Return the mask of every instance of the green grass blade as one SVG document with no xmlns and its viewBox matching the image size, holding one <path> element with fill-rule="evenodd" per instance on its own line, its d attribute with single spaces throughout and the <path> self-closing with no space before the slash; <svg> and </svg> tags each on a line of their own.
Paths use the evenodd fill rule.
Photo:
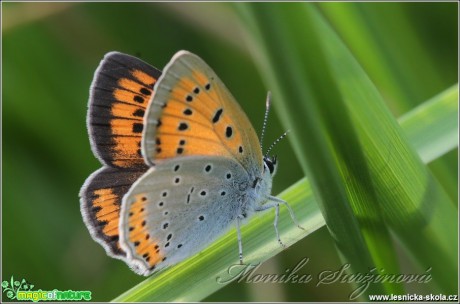
<svg viewBox="0 0 460 304">
<path fill-rule="evenodd" d="M 315 13 L 310 5 L 298 4 L 284 4 L 263 6 L 254 3 L 243 6 L 243 13 L 259 47 L 257 55 L 263 54 L 264 61 L 261 67 L 269 85 L 274 91 L 275 101 L 284 103 L 280 109 L 282 119 L 294 132 L 293 145 L 305 172 L 311 179 L 312 185 L 329 228 L 340 251 L 351 265 L 354 272 L 365 272 L 371 268 L 384 269 L 393 273 L 398 272 L 396 257 L 389 235 L 382 216 L 365 157 L 356 128 L 353 125 L 346 103 L 338 89 L 326 58 L 323 54 L 321 41 L 326 33 L 317 31 L 313 19 Z M 401 287 L 392 284 L 384 283 L 370 285 L 367 293 L 402 292 Z M 302 40 L 294 37 L 309 37 Z"/>
<path fill-rule="evenodd" d="M 401 126 L 406 130 L 406 134 L 409 138 L 413 146 L 418 153 L 424 163 L 428 163 L 440 156 L 442 151 L 446 153 L 458 147 L 458 92 L 459 88 L 457 84 L 407 113 L 402 116 L 399 120 Z M 431 142 L 431 145 L 425 145 L 426 142 Z M 438 117 L 443 117 L 442 121 Z"/>
<path fill-rule="evenodd" d="M 432 268 L 432 275 L 439 288 L 446 293 L 455 293 L 457 289 L 457 274 L 458 270 L 457 255 L 457 246 L 458 242 L 456 210 L 453 203 L 419 158 L 385 106 L 377 90 L 373 87 L 356 62 L 336 37 L 331 35 L 323 41 L 331 66 L 336 74 L 341 91 L 345 96 L 362 140 L 366 142 L 364 151 L 369 160 L 372 175 L 386 221 L 411 256 L 425 269 Z M 329 30 L 324 23 L 320 26 L 324 31 Z M 425 250 L 428 245 L 430 250 Z"/>
<path fill-rule="evenodd" d="M 393 114 L 398 117 L 457 81 L 457 70 L 449 71 L 448 66 L 457 66 L 457 55 L 458 49 L 454 43 L 450 45 L 441 45 L 435 41 L 440 34 L 443 38 L 452 37 L 452 41 L 457 41 L 458 31 L 455 20 L 451 25 L 449 16 L 458 16 L 457 5 L 453 3 L 430 3 L 349 3 L 331 3 L 323 2 L 318 5 L 322 12 L 362 66 L 384 97 Z M 457 157 L 453 155 L 430 164 L 429 168 L 441 183 L 453 200 L 457 201 L 458 193 L 458 183 L 457 170 L 451 170 L 458 167 Z M 430 25 L 440 16 L 446 20 L 442 29 L 430 33 Z"/>
<path fill-rule="evenodd" d="M 324 2 L 319 4 L 321 11 L 366 71 L 375 84 L 385 93 L 386 101 L 398 116 L 408 111 L 417 105 L 445 87 L 445 80 L 454 78 L 442 71 L 442 65 L 436 65 L 432 57 L 436 55 L 426 48 L 421 31 L 423 27 L 416 27 L 420 15 L 413 15 L 411 20 L 407 13 L 427 9 L 426 3 L 377 3 L 370 5 L 363 3 L 328 3 Z M 438 7 L 443 6 L 447 13 L 454 13 L 457 6 L 453 3 L 440 3 Z M 446 56 L 450 55 L 453 50 L 447 52 Z M 425 84 L 422 88 L 419 83 Z M 443 33 L 444 36 L 451 33 Z M 414 53 L 414 49 L 420 50 Z"/>
<path fill-rule="evenodd" d="M 451 201 L 412 148 L 384 103 L 378 92 L 352 56 L 313 7 L 309 4 L 266 6 L 253 3 L 243 6 L 243 14 L 250 30 L 262 72 L 269 87 L 273 88 L 283 122 L 293 128 L 294 148 L 311 180 L 327 223 L 344 256 L 357 270 L 372 266 L 372 262 L 390 271 L 396 267 L 392 251 L 385 233 L 385 225 L 379 215 L 383 214 L 385 221 L 423 268 L 432 267 L 439 286 L 445 291 L 454 291 L 456 284 L 457 254 L 456 212 Z M 431 254 L 426 254 L 422 244 L 431 244 Z M 348 203 L 353 209 L 352 215 L 345 209 Z M 359 241 L 360 233 L 368 249 Z M 354 226 L 358 221 L 361 233 Z M 384 285 L 386 291 L 393 286 Z M 368 183 L 368 173 L 372 184 Z M 375 200 L 372 191 L 376 191 Z"/>
<path fill-rule="evenodd" d="M 236 255 L 237 245 L 235 233 L 233 230 L 202 253 L 182 263 L 151 277 L 114 299 L 115 302 L 128 301 L 200 301 L 226 284 L 216 284 L 216 277 L 225 273 L 229 265 L 236 263 Z M 280 228 L 282 235 L 282 239 L 291 244 L 301 239 L 325 224 L 324 220 L 313 197 L 309 183 L 305 178 L 283 192 L 280 196 L 289 202 L 294 207 L 296 215 L 307 232 L 299 231 L 293 224 L 284 209 L 281 214 Z M 253 258 L 252 262 L 266 261 L 281 250 L 276 241 L 272 228 L 273 214 L 267 213 L 251 220 L 247 226 L 243 226 L 244 250 L 246 258 Z M 452 87 L 422 105 L 426 117 L 432 117 L 431 126 L 437 130 L 439 125 L 444 125 L 446 120 L 456 119 L 456 111 L 452 105 L 458 96 L 458 91 L 453 90 L 457 97 L 452 98 Z M 418 116 L 418 111 L 410 111 L 399 120 L 410 142 L 419 142 L 418 151 L 421 155 L 431 144 L 433 140 L 424 137 L 425 130 L 418 127 L 417 123 L 404 123 L 408 121 L 415 121 Z M 439 157 L 446 153 L 451 148 L 443 144 L 444 150 L 436 150 L 438 154 L 432 157 Z M 448 129 L 444 129 L 448 134 L 457 130 L 455 124 L 447 123 Z"/>
</svg>

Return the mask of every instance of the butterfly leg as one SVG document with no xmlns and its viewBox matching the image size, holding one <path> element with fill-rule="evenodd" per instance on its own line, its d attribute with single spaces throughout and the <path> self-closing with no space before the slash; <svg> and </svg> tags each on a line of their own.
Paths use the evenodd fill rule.
<svg viewBox="0 0 460 304">
<path fill-rule="evenodd" d="M 279 204 L 276 204 L 275 209 L 275 217 L 274 224 L 275 230 L 279 244 L 284 248 L 286 248 L 286 244 L 285 246 L 284 243 L 282 243 L 279 233 L 278 227 L 279 213 Z"/>
<path fill-rule="evenodd" d="M 275 208 L 275 215 L 274 226 L 278 242 L 283 248 L 287 248 L 281 240 L 278 228 L 279 214 L 279 210 L 280 210 L 279 206 L 280 204 L 276 201 L 270 200 L 265 203 L 265 204 L 255 209 L 255 211 L 263 211 L 271 208 Z"/>
<path fill-rule="evenodd" d="M 244 264 L 243 263 L 243 257 L 242 244 L 242 240 L 240 226 L 241 223 L 240 223 L 243 218 L 240 214 L 237 218 L 236 225 L 237 230 L 237 234 L 239 250 L 239 257 L 240 265 Z"/>
<path fill-rule="evenodd" d="M 269 196 L 268 198 L 270 202 L 281 204 L 282 204 L 287 207 L 288 210 L 293 221 L 300 229 L 305 230 L 298 222 L 296 218 L 292 209 L 289 204 L 285 201 L 273 196 Z"/>
<path fill-rule="evenodd" d="M 278 242 L 279 242 L 281 246 L 286 247 L 282 242 L 280 238 L 278 228 L 279 212 L 279 208 L 280 204 L 282 204 L 286 206 L 288 210 L 293 221 L 300 229 L 305 230 L 304 228 L 299 225 L 297 221 L 293 211 L 289 204 L 285 201 L 273 196 L 269 196 L 267 202 L 255 209 L 255 211 L 263 211 L 271 208 L 275 208 L 275 222 L 274 220 L 275 231 L 277 236 Z"/>
</svg>

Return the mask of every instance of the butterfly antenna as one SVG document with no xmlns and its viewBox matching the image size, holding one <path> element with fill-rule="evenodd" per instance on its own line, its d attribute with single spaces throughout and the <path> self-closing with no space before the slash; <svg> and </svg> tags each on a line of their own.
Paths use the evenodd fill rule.
<svg viewBox="0 0 460 304">
<path fill-rule="evenodd" d="M 261 148 L 263 151 L 263 138 L 264 138 L 267 121 L 270 108 L 271 98 L 271 93 L 272 92 L 268 91 L 266 101 L 266 108 L 263 122 L 263 126 L 262 128 L 260 142 Z"/>
<path fill-rule="evenodd" d="M 290 131 L 291 130 L 288 130 L 285 132 L 274 141 L 268 149 L 266 153 L 265 152 L 265 156 L 268 156 L 269 152 L 274 148 L 276 144 L 280 142 L 283 138 L 285 138 Z"/>
</svg>

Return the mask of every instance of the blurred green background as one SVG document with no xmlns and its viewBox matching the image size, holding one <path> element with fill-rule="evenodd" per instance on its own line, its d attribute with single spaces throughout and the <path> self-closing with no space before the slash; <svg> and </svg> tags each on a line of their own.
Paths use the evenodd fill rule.
<svg viewBox="0 0 460 304">
<path fill-rule="evenodd" d="M 105 53 L 115 50 L 138 56 L 161 70 L 177 50 L 185 49 L 199 55 L 215 70 L 245 110 L 256 130 L 261 130 L 267 88 L 263 83 L 245 42 L 246 30 L 231 5 L 227 3 L 2 3 L 3 46 L 2 85 L 3 114 L 2 245 L 2 279 L 24 278 L 43 290 L 90 290 L 95 301 L 108 301 L 145 279 L 134 274 L 123 262 L 107 257 L 103 249 L 91 239 L 80 215 L 78 192 L 86 177 L 100 166 L 90 149 L 85 123 L 89 88 L 95 69 Z M 317 6 L 336 31 L 344 40 L 377 87 L 396 117 L 456 83 L 458 71 L 457 24 L 457 3 L 322 3 Z M 345 283 L 316 287 L 312 284 L 256 284 L 232 283 L 205 300 L 214 301 L 336 301 L 345 299 L 352 288 Z M 282 273 L 305 256 L 311 259 L 303 272 L 316 274 L 324 270 L 336 270 L 342 265 L 327 231 L 323 228 L 263 265 L 260 273 Z M 279 156 L 280 166 L 274 182 L 273 193 L 278 193 L 304 176 L 289 145 L 286 141 L 276 147 L 274 152 Z M 457 202 L 457 149 L 429 165 L 449 195 Z M 265 147 L 286 129 L 277 120 L 276 103 L 270 116 Z M 404 269 L 413 269 L 409 261 L 402 261 Z M 266 233 L 273 233 L 270 225 Z"/>
</svg>

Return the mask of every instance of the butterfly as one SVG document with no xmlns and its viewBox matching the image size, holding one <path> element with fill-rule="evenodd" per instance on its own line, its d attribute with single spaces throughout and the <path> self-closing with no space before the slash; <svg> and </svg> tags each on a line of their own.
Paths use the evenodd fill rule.
<svg viewBox="0 0 460 304">
<path fill-rule="evenodd" d="M 212 69 L 198 56 L 186 51 L 178 51 L 165 67 L 163 73 L 138 58 L 116 52 L 107 53 L 96 70 L 90 90 L 87 120 L 87 126 L 92 150 L 103 166 L 88 177 L 80 192 L 80 203 L 83 219 L 93 239 L 102 245 L 109 256 L 123 260 L 138 274 L 147 275 L 177 263 L 199 252 L 236 224 L 238 239 L 240 264 L 243 260 L 240 225 L 256 212 L 275 208 L 275 228 L 279 243 L 282 245 L 277 227 L 280 205 L 286 205 L 295 223 L 293 212 L 286 202 L 271 195 L 272 180 L 277 168 L 277 159 L 263 154 L 258 138 L 247 117 L 234 98 Z M 264 129 L 269 107 L 267 98 L 267 110 L 265 114 Z"/>
</svg>

